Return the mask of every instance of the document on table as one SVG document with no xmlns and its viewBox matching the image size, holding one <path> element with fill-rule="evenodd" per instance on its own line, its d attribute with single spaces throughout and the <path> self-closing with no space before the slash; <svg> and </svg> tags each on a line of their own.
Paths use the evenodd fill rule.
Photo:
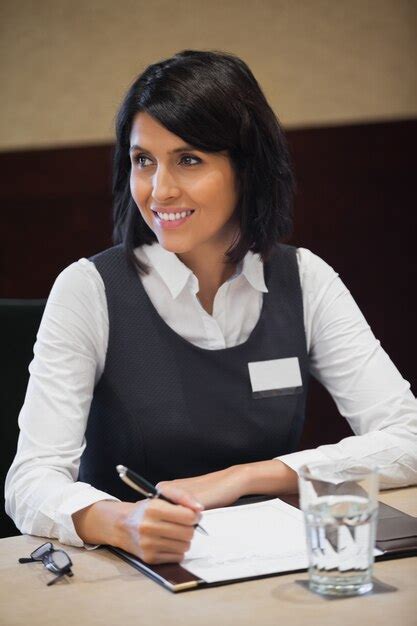
<svg viewBox="0 0 417 626">
<path fill-rule="evenodd" d="M 209 510 L 204 512 L 201 523 L 210 535 L 206 536 L 196 532 L 189 550 L 180 565 L 205 581 L 210 583 L 308 568 L 308 560 L 303 515 L 301 511 L 277 498 L 259 503 Z"/>
</svg>

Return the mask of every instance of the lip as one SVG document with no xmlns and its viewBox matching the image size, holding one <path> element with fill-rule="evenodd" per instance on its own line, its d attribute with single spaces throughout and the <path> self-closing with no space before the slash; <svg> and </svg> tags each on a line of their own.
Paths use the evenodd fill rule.
<svg viewBox="0 0 417 626">
<path fill-rule="evenodd" d="M 195 210 L 189 207 L 151 207 L 152 212 L 169 213 L 175 213 L 179 212 L 180 213 L 184 211 L 193 211 Z"/>
<path fill-rule="evenodd" d="M 191 215 L 181 218 L 177 220 L 164 220 L 160 219 L 157 213 L 157 209 L 151 209 L 154 215 L 154 219 L 159 227 L 168 230 L 175 229 L 179 227 L 187 221 L 192 217 L 195 211 L 194 209 L 184 208 L 179 208 L 173 207 L 171 208 L 165 208 L 163 209 L 159 208 L 158 211 L 161 213 L 180 213 L 184 211 L 192 211 Z"/>
</svg>

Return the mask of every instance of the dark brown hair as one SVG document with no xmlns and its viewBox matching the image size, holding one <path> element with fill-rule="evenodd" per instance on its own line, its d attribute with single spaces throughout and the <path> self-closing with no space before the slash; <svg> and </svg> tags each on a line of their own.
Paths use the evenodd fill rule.
<svg viewBox="0 0 417 626">
<path fill-rule="evenodd" d="M 133 253 L 135 247 L 154 242 L 157 238 L 143 219 L 130 193 L 130 174 L 131 164 L 129 154 L 131 127 L 136 114 L 143 111 L 149 114 L 167 129 L 197 149 L 208 152 L 227 150 L 237 174 L 239 197 L 237 209 L 240 222 L 240 237 L 227 252 L 228 261 L 238 263 L 249 250 L 260 253 L 263 260 L 267 259 L 277 242 L 290 234 L 292 226 L 292 209 L 294 178 L 286 138 L 277 118 L 267 101 L 258 83 L 245 62 L 233 54 L 215 51 L 183 50 L 172 57 L 150 65 L 131 85 L 122 103 L 116 118 L 116 140 L 113 177 L 114 211 L 114 243 L 122 243 L 129 257 L 143 273 L 147 268 L 139 263 Z"/>
</svg>

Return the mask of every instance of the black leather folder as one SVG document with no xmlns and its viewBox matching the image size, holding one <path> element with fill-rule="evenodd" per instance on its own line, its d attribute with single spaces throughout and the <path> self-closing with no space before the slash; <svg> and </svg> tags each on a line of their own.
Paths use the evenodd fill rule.
<svg viewBox="0 0 417 626">
<path fill-rule="evenodd" d="M 375 558 L 376 561 L 407 557 L 417 555 L 417 518 L 411 516 L 383 503 L 379 502 L 376 547 L 384 553 Z M 178 592 L 205 587 L 214 586 L 290 573 L 289 571 L 281 572 L 246 578 L 241 578 L 212 583 L 208 583 L 193 574 L 178 564 L 149 565 L 138 558 L 118 548 L 106 546 L 112 552 L 116 554 L 137 569 L 171 591 Z M 265 496 L 242 497 L 235 505 L 248 504 L 273 499 Z M 298 494 L 290 496 L 282 496 L 281 499 L 295 507 L 299 508 Z M 306 570 L 291 570 L 291 572 L 298 572 Z"/>
</svg>

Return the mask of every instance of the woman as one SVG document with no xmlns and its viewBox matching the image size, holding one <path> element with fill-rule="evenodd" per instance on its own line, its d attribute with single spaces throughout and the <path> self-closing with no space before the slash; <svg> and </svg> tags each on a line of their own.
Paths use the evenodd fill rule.
<svg viewBox="0 0 417 626">
<path fill-rule="evenodd" d="M 305 461 L 343 459 L 347 467 L 379 463 L 383 488 L 417 482 L 417 407 L 409 388 L 371 332 L 349 293 L 332 268 L 311 252 L 277 243 L 290 232 L 293 178 L 284 135 L 257 82 L 244 62 L 230 54 L 186 50 L 148 68 L 130 87 L 118 115 L 114 171 L 115 241 L 121 245 L 73 264 L 59 276 L 51 292 L 36 342 L 27 395 L 19 420 L 21 431 L 17 455 L 7 477 L 6 508 L 22 532 L 52 537 L 76 545 L 104 543 L 118 546 L 151 563 L 180 561 L 187 550 L 203 508 L 228 505 L 247 493 L 278 495 L 297 491 L 297 470 Z M 357 435 L 314 450 L 295 452 L 301 432 L 309 373 L 324 384 Z M 135 502 L 135 494 L 119 481 L 114 468 L 120 462 L 155 482 L 178 506 L 159 500 Z"/>
</svg>

